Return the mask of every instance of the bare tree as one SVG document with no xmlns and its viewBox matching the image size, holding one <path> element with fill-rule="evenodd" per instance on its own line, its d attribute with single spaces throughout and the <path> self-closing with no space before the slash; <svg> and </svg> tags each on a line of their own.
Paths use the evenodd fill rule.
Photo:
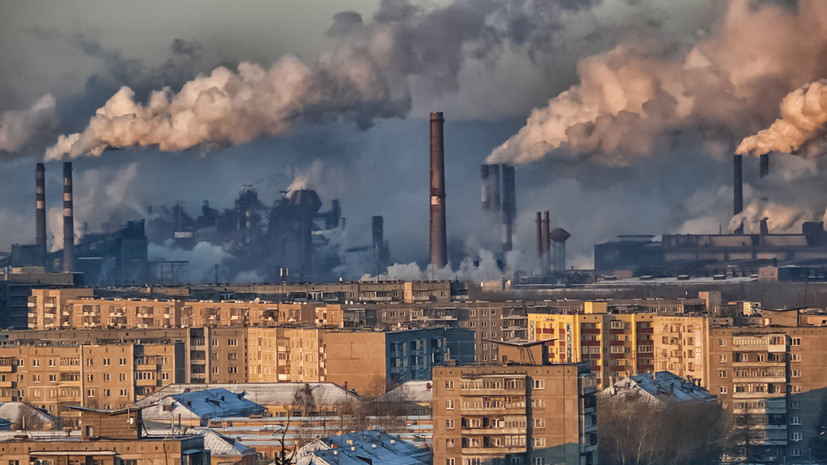
<svg viewBox="0 0 827 465">
<path fill-rule="evenodd" d="M 615 465 L 673 465 L 716 464 L 720 462 L 729 429 L 729 422 L 722 408 L 716 403 L 694 403 L 667 405 L 656 404 L 626 396 L 610 397 L 600 396 L 598 403 L 598 444 L 601 463 Z"/>
</svg>

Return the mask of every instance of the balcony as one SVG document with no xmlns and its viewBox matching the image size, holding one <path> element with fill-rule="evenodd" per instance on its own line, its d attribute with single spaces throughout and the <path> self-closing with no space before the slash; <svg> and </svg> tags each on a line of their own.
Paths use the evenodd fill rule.
<svg viewBox="0 0 827 465">
<path fill-rule="evenodd" d="M 527 434 L 527 427 L 511 428 L 498 428 L 490 427 L 486 428 L 482 427 L 477 428 L 463 427 L 460 432 L 464 435 L 476 435 L 495 436 L 504 435 Z"/>
<path fill-rule="evenodd" d="M 0 388 L 15 388 L 16 386 L 16 382 L 14 381 L 0 381 Z"/>
<path fill-rule="evenodd" d="M 525 446 L 515 447 L 495 447 L 463 447 L 460 452 L 464 455 L 490 455 L 501 456 L 504 454 L 514 454 L 525 453 L 527 450 Z"/>
<path fill-rule="evenodd" d="M 143 387 L 156 386 L 157 384 L 157 380 L 153 379 L 136 379 L 135 381 L 135 385 L 139 387 Z"/>
</svg>

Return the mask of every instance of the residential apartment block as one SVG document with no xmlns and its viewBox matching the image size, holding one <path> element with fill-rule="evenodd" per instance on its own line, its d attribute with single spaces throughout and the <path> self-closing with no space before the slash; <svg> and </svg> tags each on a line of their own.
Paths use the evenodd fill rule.
<svg viewBox="0 0 827 465">
<path fill-rule="evenodd" d="M 587 364 L 560 364 L 556 365 L 488 365 L 435 368 L 433 374 L 434 463 L 439 465 L 526 464 L 556 464 L 560 463 L 592 465 L 597 463 L 596 381 Z"/>
</svg>

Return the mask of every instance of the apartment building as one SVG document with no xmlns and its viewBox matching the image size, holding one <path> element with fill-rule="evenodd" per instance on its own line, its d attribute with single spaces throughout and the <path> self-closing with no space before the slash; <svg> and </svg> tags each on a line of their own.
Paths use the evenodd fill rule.
<svg viewBox="0 0 827 465">
<path fill-rule="evenodd" d="M 706 318 L 699 316 L 666 316 L 653 313 L 608 313 L 608 303 L 602 302 L 584 302 L 584 313 L 574 314 L 544 314 L 532 313 L 528 315 L 529 341 L 553 341 L 549 348 L 549 355 L 553 363 L 588 362 L 602 387 L 610 385 L 618 379 L 648 372 L 668 370 L 682 377 L 703 378 L 703 358 L 706 345 Z"/>
<path fill-rule="evenodd" d="M 434 463 L 442 465 L 521 464 L 580 464 L 589 465 L 597 463 L 596 378 L 590 372 L 588 364 L 533 365 L 491 365 L 457 367 L 436 367 L 433 372 Z"/>
<path fill-rule="evenodd" d="M 0 401 L 25 401 L 61 418 L 65 425 L 77 424 L 78 412 L 68 410 L 68 406 L 80 406 L 106 409 L 123 407 L 167 384 L 184 379 L 184 346 L 181 342 L 174 344 L 139 344 L 135 343 L 111 345 L 27 345 L 0 347 Z"/>
<path fill-rule="evenodd" d="M 711 328 L 707 365 L 709 390 L 720 397 L 723 405 L 732 412 L 736 425 L 741 431 L 739 439 L 743 446 L 741 457 L 750 460 L 793 463 L 809 460 L 809 441 L 819 430 L 821 413 L 826 401 L 827 376 L 827 326 L 771 326 L 741 327 Z"/>
</svg>

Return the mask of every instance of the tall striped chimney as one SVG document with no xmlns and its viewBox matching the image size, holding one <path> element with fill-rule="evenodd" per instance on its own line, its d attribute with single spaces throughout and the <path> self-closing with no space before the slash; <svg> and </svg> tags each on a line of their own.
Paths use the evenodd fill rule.
<svg viewBox="0 0 827 465">
<path fill-rule="evenodd" d="M 47 248 L 46 229 L 45 191 L 45 163 L 36 163 L 36 244 L 38 248 L 39 260 L 39 264 L 45 266 L 45 257 Z"/>
<path fill-rule="evenodd" d="M 447 244 L 445 198 L 444 153 L 443 126 L 444 120 L 442 112 L 431 112 L 430 117 L 430 263 L 439 267 L 444 267 L 447 263 Z"/>
<path fill-rule="evenodd" d="M 66 272 L 73 272 L 74 258 L 74 224 L 73 209 L 72 186 L 72 162 L 64 162 L 63 167 L 63 171 L 64 199 L 63 203 L 64 209 L 64 226 L 63 235 L 64 247 L 63 270 Z"/>
</svg>

